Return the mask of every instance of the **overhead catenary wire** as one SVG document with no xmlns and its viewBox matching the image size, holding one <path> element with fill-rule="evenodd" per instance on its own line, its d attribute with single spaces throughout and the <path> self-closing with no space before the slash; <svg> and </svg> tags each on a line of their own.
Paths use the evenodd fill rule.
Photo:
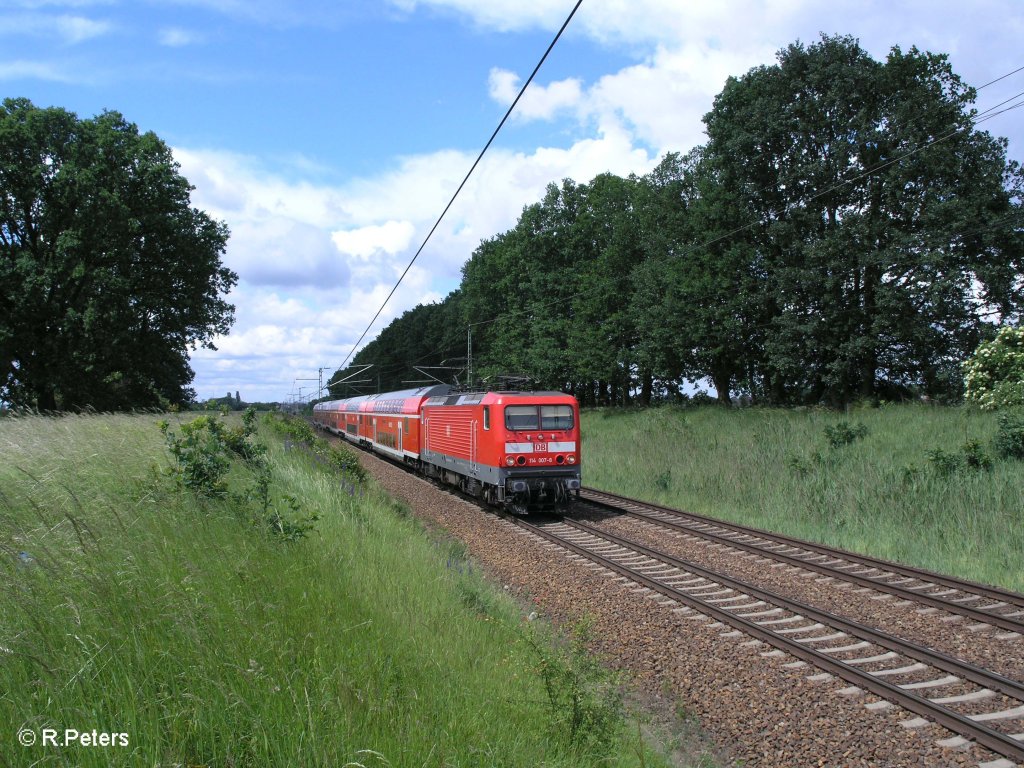
<svg viewBox="0 0 1024 768">
<path fill-rule="evenodd" d="M 448 212 L 498 134 L 514 110 L 520 100 L 581 5 L 583 0 L 577 0 L 574 6 L 513 101 L 440 215 L 407 265 L 373 317 L 338 369 L 342 370 L 373 326 L 417 259 L 420 255 Z"/>
<path fill-rule="evenodd" d="M 1014 70 L 989 81 L 982 85 L 977 87 L 975 90 L 981 90 L 987 87 L 1007 78 L 1024 70 L 1024 65 Z"/>
<path fill-rule="evenodd" d="M 1024 90 L 970 116 L 966 125 L 952 130 L 903 153 L 853 175 L 788 206 L 786 211 L 794 211 L 806 206 L 812 202 L 860 180 L 876 174 L 894 164 L 952 138 L 984 122 L 1024 106 Z M 460 190 L 510 114 L 557 40 L 581 4 L 579 0 L 520 92 L 462 183 L 406 269 L 406 273 L 454 201 Z M 476 327 L 523 315 L 534 313 L 543 308 L 560 305 L 602 290 L 604 286 L 596 286 L 544 302 L 531 304 L 524 308 L 472 323 L 469 327 Z M 758 219 L 705 241 L 683 248 L 677 255 L 682 256 L 710 246 L 765 223 Z M 400 283 L 401 277 L 384 303 L 338 370 L 342 370 Z M 979 91 L 1024 70 L 1024 65 L 974 89 Z M 992 228 L 991 224 L 964 234 L 973 234 Z M 420 361 L 441 351 L 436 350 L 419 357 Z"/>
<path fill-rule="evenodd" d="M 953 130 L 891 159 L 882 162 L 847 179 L 838 182 L 831 186 L 789 206 L 790 211 L 798 209 L 843 187 L 875 174 L 892 165 L 953 137 L 978 124 L 1023 106 L 1024 101 L 1017 103 L 998 111 L 993 111 L 1023 96 L 1023 91 L 974 115 L 967 126 Z M 534 304 L 527 308 L 473 323 L 472 326 L 485 325 L 506 318 L 534 312 L 538 309 L 560 304 L 582 297 L 603 289 L 603 285 L 590 288 L 539 304 Z M 750 222 L 706 241 L 684 248 L 679 255 L 684 255 L 715 244 L 748 230 L 763 224 L 762 220 Z M 1024 70 L 1023 66 L 976 88 L 980 90 Z"/>
</svg>

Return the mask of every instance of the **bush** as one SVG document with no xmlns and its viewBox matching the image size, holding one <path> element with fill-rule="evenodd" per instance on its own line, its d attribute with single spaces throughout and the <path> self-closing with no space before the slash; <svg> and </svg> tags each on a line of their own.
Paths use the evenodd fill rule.
<svg viewBox="0 0 1024 768">
<path fill-rule="evenodd" d="M 182 484 L 194 492 L 209 497 L 224 497 L 227 492 L 226 476 L 230 469 L 230 463 L 225 436 L 226 427 L 213 416 L 202 416 L 181 426 L 181 437 L 170 431 L 168 421 L 161 421 L 159 426 L 167 441 L 168 448 L 176 461 L 175 474 Z"/>
<path fill-rule="evenodd" d="M 832 448 L 838 448 L 852 443 L 859 439 L 863 439 L 868 433 L 867 427 L 862 423 L 852 425 L 845 421 L 842 421 L 833 426 L 825 427 L 824 432 L 826 438 L 829 444 Z"/>
<path fill-rule="evenodd" d="M 1001 329 L 992 341 L 982 343 L 964 364 L 966 388 L 965 394 L 967 401 L 977 403 L 982 409 L 991 410 L 999 408 L 1024 405 L 1024 329 L 1007 326 Z"/>
<path fill-rule="evenodd" d="M 927 457 L 933 469 L 939 476 L 946 477 L 952 475 L 960 469 L 963 463 L 962 458 L 958 453 L 948 453 L 939 448 L 928 451 Z"/>
<path fill-rule="evenodd" d="M 786 457 L 786 465 L 792 472 L 801 477 L 806 477 L 810 472 L 812 468 L 810 462 L 803 457 L 795 454 L 791 454 Z"/>
<path fill-rule="evenodd" d="M 928 451 L 928 459 L 936 473 L 942 477 L 948 477 L 962 470 L 976 471 L 981 470 L 990 470 L 993 465 L 992 459 L 985 451 L 980 441 L 971 439 L 966 441 L 959 452 L 948 453 L 939 448 Z"/>
<path fill-rule="evenodd" d="M 252 438 L 256 430 L 255 410 L 249 407 L 242 416 L 242 427 L 228 427 L 218 416 L 204 415 L 181 425 L 181 438 L 170 430 L 167 420 L 158 423 L 176 464 L 172 471 L 182 485 L 200 496 L 225 500 L 238 516 L 246 518 L 254 525 L 286 541 L 294 541 L 303 537 L 314 528 L 316 516 L 299 517 L 300 507 L 294 496 L 286 495 L 275 501 L 271 488 L 272 473 L 267 457 L 266 446 Z M 230 492 L 227 479 L 234 459 L 241 460 L 251 481 L 239 492 Z"/>
<path fill-rule="evenodd" d="M 994 442 L 994 447 L 998 455 L 1004 458 L 1011 458 L 1024 459 L 1024 411 L 1000 414 L 998 421 L 998 430 Z"/>
<path fill-rule="evenodd" d="M 992 468 L 992 459 L 987 454 L 982 446 L 981 442 L 977 440 L 967 440 L 963 447 L 963 454 L 965 466 L 970 469 L 975 470 L 988 470 Z"/>
<path fill-rule="evenodd" d="M 527 639 L 536 659 L 536 670 L 543 683 L 548 700 L 550 725 L 557 730 L 562 729 L 569 742 L 579 749 L 597 755 L 606 754 L 614 739 L 622 714 L 622 692 L 614 675 L 605 671 L 586 647 L 589 636 L 589 621 L 583 620 L 574 628 L 568 647 L 560 651 L 551 649 L 549 643 L 532 633 Z"/>
<path fill-rule="evenodd" d="M 309 423 L 302 419 L 281 414 L 266 414 L 265 423 L 279 433 L 308 449 L 317 463 L 326 465 L 333 470 L 346 475 L 356 482 L 363 482 L 366 478 L 366 473 L 353 452 L 344 446 L 333 446 L 315 433 Z"/>
<path fill-rule="evenodd" d="M 717 405 L 720 401 L 718 399 L 713 397 L 706 392 L 699 390 L 692 395 L 687 402 L 688 405 L 695 406 Z"/>
</svg>

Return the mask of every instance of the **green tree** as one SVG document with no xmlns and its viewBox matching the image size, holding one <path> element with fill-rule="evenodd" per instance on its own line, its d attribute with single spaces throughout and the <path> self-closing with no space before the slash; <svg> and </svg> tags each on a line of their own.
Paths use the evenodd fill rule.
<svg viewBox="0 0 1024 768">
<path fill-rule="evenodd" d="M 572 323 L 568 330 L 567 362 L 576 368 L 576 380 L 587 383 L 583 399 L 587 403 L 593 390 L 595 402 L 626 405 L 630 402 L 634 390 L 639 389 L 642 402 L 650 403 L 652 383 L 650 370 L 638 356 L 636 350 L 638 338 L 634 315 L 629 312 L 634 286 L 631 275 L 646 258 L 637 210 L 639 180 L 634 177 L 625 179 L 607 173 L 596 176 L 589 184 L 578 187 L 579 200 L 574 218 L 568 230 L 567 244 L 576 261 L 573 269 L 579 280 L 579 291 L 573 300 Z"/>
<path fill-rule="evenodd" d="M 190 206 L 190 185 L 180 174 L 169 148 L 152 132 L 143 133 L 116 112 L 106 112 L 92 119 L 81 119 L 61 108 L 37 108 L 27 99 L 6 99 L 0 109 L 0 366 L 0 397 L 15 404 L 50 409 L 90 406 L 103 410 L 186 402 L 195 394 L 187 387 L 194 375 L 188 364 L 188 350 L 201 346 L 212 348 L 212 338 L 228 330 L 235 309 L 223 299 L 238 277 L 220 264 L 228 236 L 227 227 Z"/>
<path fill-rule="evenodd" d="M 474 326 L 474 368 L 483 379 L 509 374 L 523 374 L 547 388 L 573 390 L 577 384 L 568 349 L 568 333 L 574 321 L 571 298 L 579 289 L 578 256 L 571 246 L 570 232 L 582 197 L 578 185 L 566 178 L 560 186 L 550 183 L 542 201 L 526 207 L 513 229 L 481 243 L 463 269 L 462 293 L 467 321 Z"/>
<path fill-rule="evenodd" d="M 1006 143 L 974 128 L 973 92 L 952 71 L 945 56 L 893 48 L 885 62 L 874 61 L 851 37 L 824 37 L 811 47 L 797 43 L 780 52 L 777 66 L 755 68 L 741 78 L 729 80 L 705 119 L 709 141 L 704 151 L 714 177 L 727 193 L 720 218 L 729 219 L 749 245 L 750 273 L 759 275 L 762 289 L 749 297 L 767 311 L 762 359 L 753 361 L 763 389 L 775 400 L 824 400 L 843 403 L 893 384 L 940 395 L 959 391 L 959 364 L 986 334 L 991 317 L 1018 317 L 1024 297 L 1019 276 L 1024 272 L 1024 243 L 1021 236 L 1022 178 L 1019 165 L 1005 159 Z"/>
<path fill-rule="evenodd" d="M 640 353 L 677 390 L 681 379 L 712 381 L 721 403 L 729 404 L 732 390 L 751 390 L 747 367 L 763 342 L 764 305 L 754 251 L 747 235 L 737 231 L 730 216 L 735 207 L 728 189 L 720 183 L 700 148 L 684 156 L 670 152 L 643 181 L 642 227 L 651 255 L 634 273 L 638 293 L 632 307 L 640 333 Z"/>
<path fill-rule="evenodd" d="M 378 336 L 359 351 L 346 368 L 337 370 L 329 379 L 327 397 L 346 397 L 383 391 L 392 391 L 412 388 L 425 381 L 424 376 L 416 367 L 452 366 L 451 370 L 436 370 L 429 372 L 442 381 L 451 383 L 462 364 L 465 347 L 465 325 L 460 304 L 460 291 L 454 291 L 440 303 L 422 304 L 408 310 L 382 330 Z M 373 367 L 357 374 L 357 369 L 352 366 L 373 365 Z"/>
</svg>

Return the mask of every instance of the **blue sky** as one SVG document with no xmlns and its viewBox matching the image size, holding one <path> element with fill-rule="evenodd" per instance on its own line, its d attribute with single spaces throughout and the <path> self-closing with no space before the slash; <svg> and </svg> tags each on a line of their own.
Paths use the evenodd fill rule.
<svg viewBox="0 0 1024 768">
<path fill-rule="evenodd" d="M 236 325 L 215 351 L 199 350 L 191 358 L 201 399 L 239 391 L 246 400 L 285 400 L 322 366 L 332 370 L 345 359 L 569 11 L 572 0 L 306 0 L 0 0 L 0 93 L 90 116 L 110 108 L 170 143 L 185 175 L 195 187 L 192 203 L 228 224 L 233 234 L 224 260 L 241 278 L 229 299 L 238 307 Z M 894 45 L 948 53 L 955 71 L 976 86 L 1024 66 L 1024 4 L 1017 0 L 903 2 L 791 0 L 692 2 L 681 0 L 585 0 L 578 14 L 464 192 L 367 338 L 416 303 L 438 300 L 458 284 L 459 269 L 480 241 L 512 226 L 524 206 L 540 198 L 546 184 L 567 177 L 583 182 L 602 172 L 645 173 L 665 151 L 685 151 L 703 140 L 701 120 L 727 77 L 773 61 L 777 50 L 798 39 L 813 42 L 820 32 L 854 35 L 878 59 Z M 984 124 L 994 134 L 1010 137 L 1010 158 L 1024 159 L 1024 123 L 1018 110 Z M 980 110 L 1024 90 L 1024 72 L 980 92 Z"/>
</svg>

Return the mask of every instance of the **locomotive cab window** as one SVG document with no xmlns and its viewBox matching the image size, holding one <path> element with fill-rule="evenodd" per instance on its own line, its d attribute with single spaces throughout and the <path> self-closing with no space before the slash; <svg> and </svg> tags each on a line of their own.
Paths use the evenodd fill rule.
<svg viewBox="0 0 1024 768">
<path fill-rule="evenodd" d="M 537 430 L 539 426 L 538 410 L 536 406 L 507 406 L 505 409 L 505 425 L 508 430 Z"/>
<path fill-rule="evenodd" d="M 541 430 L 567 430 L 573 428 L 573 410 L 571 406 L 567 405 L 542 405 L 540 408 L 541 422 Z"/>
<path fill-rule="evenodd" d="M 490 430 L 490 410 L 489 406 L 484 405 L 483 408 L 483 426 L 484 430 Z"/>
</svg>

